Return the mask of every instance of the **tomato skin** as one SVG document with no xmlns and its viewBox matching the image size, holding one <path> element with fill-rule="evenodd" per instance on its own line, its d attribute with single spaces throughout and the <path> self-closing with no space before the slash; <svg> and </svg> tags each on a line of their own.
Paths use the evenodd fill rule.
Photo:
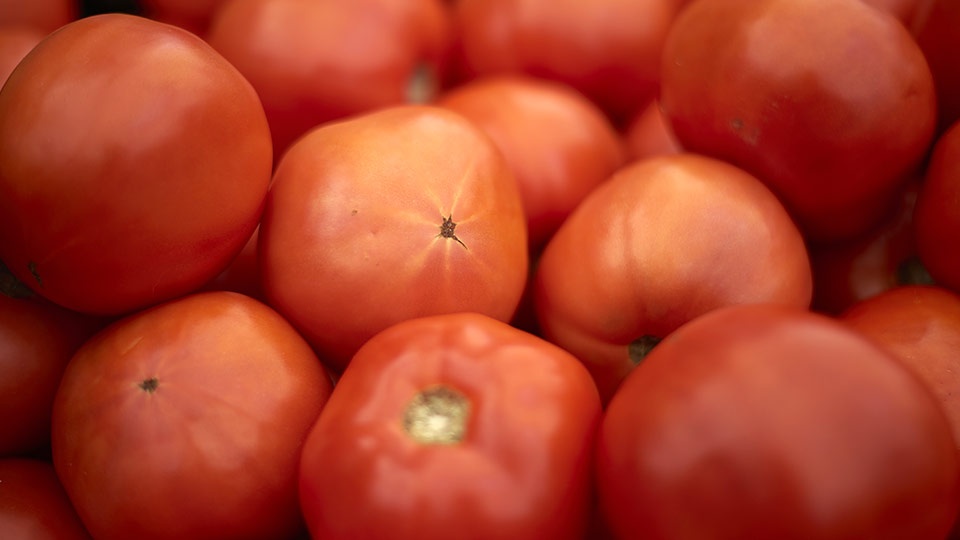
<svg viewBox="0 0 960 540">
<path fill-rule="evenodd" d="M 78 15 L 78 3 L 74 0 L 0 0 L 0 26 L 15 25 L 26 25 L 45 33 L 49 33 L 76 19 Z"/>
<path fill-rule="evenodd" d="M 618 123 L 631 118 L 656 93 L 660 78 L 661 50 L 670 26 L 684 2 L 677 0 L 601 0 L 590 2 L 575 0 L 460 0 L 453 5 L 456 31 L 460 41 L 462 69 L 466 78 L 497 73 L 524 73 L 562 82 L 576 88 L 595 102 Z"/>
<path fill-rule="evenodd" d="M 588 366 L 606 402 L 635 363 L 630 354 L 631 343 L 645 335 L 662 339 L 685 322 L 712 309 L 733 303 L 772 302 L 801 307 L 809 307 L 812 285 L 810 266 L 802 236 L 777 199 L 759 180 L 733 166 L 711 158 L 690 154 L 676 154 L 638 161 L 623 168 L 595 190 L 576 209 L 548 243 L 540 260 L 534 282 L 534 302 L 543 336 L 573 353 Z"/>
<path fill-rule="evenodd" d="M 78 517 L 57 476 L 53 467 L 49 462 L 35 459 L 9 458 L 0 460 L 0 537 L 21 540 L 87 540 L 91 538 Z"/>
<path fill-rule="evenodd" d="M 384 328 L 408 318 L 461 311 L 476 311 L 507 322 L 518 306 L 526 279 L 528 263 L 526 227 L 517 184 L 502 155 L 480 129 L 457 113 L 436 106 L 400 105 L 318 127 L 293 145 L 278 165 L 261 225 L 259 239 L 261 276 L 268 302 L 295 324 L 334 371 L 340 372 L 362 343 Z M 443 236 L 443 222 L 449 218 L 448 229 L 456 238 Z"/>
<path fill-rule="evenodd" d="M 936 283 L 960 293 L 960 253 L 955 247 L 960 244 L 960 122 L 957 122 L 940 137 L 935 146 L 919 191 L 914 212 L 914 231 L 917 251 L 920 259 Z"/>
<path fill-rule="evenodd" d="M 913 27 L 917 42 L 922 50 L 933 75 L 938 99 L 938 132 L 942 133 L 960 119 L 960 72 L 956 60 L 956 52 L 960 46 L 960 34 L 955 30 L 960 24 L 960 4 L 952 0 L 929 0 L 925 8 L 921 12 Z"/>
<path fill-rule="evenodd" d="M 197 37 L 181 29 L 127 14 L 106 14 L 79 19 L 48 36 L 25 57 L 0 91 L 0 230 L 0 257 L 17 277 L 54 302 L 80 312 L 109 315 L 127 313 L 189 292 L 216 276 L 240 250 L 256 226 L 270 180 L 272 157 L 269 128 L 255 91 L 236 69 Z"/>
<path fill-rule="evenodd" d="M 489 538 L 516 539 L 583 538 L 589 508 L 591 451 L 595 429 L 600 417 L 600 401 L 589 375 L 574 357 L 543 340 L 475 312 L 411 319 L 386 329 L 366 342 L 350 363 L 303 447 L 300 484 L 302 505 L 312 537 L 333 539 L 388 538 L 396 539 Z M 419 442 L 404 427 L 405 410 L 418 393 L 439 387 L 451 388 L 470 402 L 465 436 L 457 443 L 435 444 Z"/>
<path fill-rule="evenodd" d="M 628 156 L 631 161 L 649 158 L 662 155 L 681 153 L 683 149 L 677 140 L 659 104 L 659 100 L 654 99 L 629 122 L 624 130 L 623 135 Z"/>
<path fill-rule="evenodd" d="M 594 103 L 581 94 L 562 84 L 522 75 L 492 75 L 467 82 L 441 95 L 436 104 L 458 112 L 477 124 L 488 134 L 504 155 L 518 182 L 525 212 L 531 250 L 538 251 L 569 214 L 591 190 L 609 177 L 614 171 L 625 163 L 625 149 L 614 126 Z"/>
<path fill-rule="evenodd" d="M 112 325 L 84 344 L 68 365 L 54 403 L 52 427 L 53 464 L 86 527 L 97 538 L 292 538 L 304 529 L 297 501 L 297 469 L 303 440 L 333 388 L 331 380 L 308 345 L 284 319 L 266 305 L 234 292 L 207 292 L 179 299 L 139 312 Z"/>
<path fill-rule="evenodd" d="M 317 125 L 382 107 L 431 98 L 436 88 L 427 80 L 424 88 L 426 97 L 411 92 L 421 68 L 441 79 L 451 44 L 451 24 L 449 10 L 436 0 L 325 0 L 229 0 L 217 12 L 206 35 L 207 41 L 238 67 L 259 93 L 271 125 L 277 159 L 293 141 Z"/>
<path fill-rule="evenodd" d="M 898 192 L 925 157 L 935 129 L 936 99 L 931 72 L 919 47 L 900 21 L 860 1 L 798 2 L 791 0 L 694 1 L 678 16 L 664 45 L 661 104 L 682 147 L 724 159 L 758 176 L 776 192 L 810 240 L 822 243 L 852 238 L 877 225 L 894 204 Z"/>
<path fill-rule="evenodd" d="M 2 87 L 9 75 L 30 50 L 40 42 L 45 35 L 43 31 L 29 26 L 21 25 L 11 25 L 9 26 L 0 26 L 0 87 Z"/>
<path fill-rule="evenodd" d="M 73 354 L 87 338 L 99 328 L 99 323 L 63 309 L 58 306 L 31 298 L 12 298 L 0 292 L 0 419 L 0 458 L 19 456 L 45 455 L 49 452 L 50 420 L 53 401 L 65 367 Z"/>
<path fill-rule="evenodd" d="M 605 412 L 598 436 L 597 477 L 601 505 L 617 538 L 672 539 L 729 539 L 758 538 L 838 540 L 843 539 L 943 539 L 950 528 L 960 501 L 957 457 L 948 421 L 937 402 L 920 380 L 879 346 L 833 319 L 795 308 L 754 304 L 721 308 L 689 323 L 659 344 L 627 378 Z"/>
</svg>

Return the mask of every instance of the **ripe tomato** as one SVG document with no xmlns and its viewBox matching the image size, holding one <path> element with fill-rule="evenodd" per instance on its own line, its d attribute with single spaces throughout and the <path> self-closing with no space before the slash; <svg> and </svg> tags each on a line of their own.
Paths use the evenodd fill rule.
<svg viewBox="0 0 960 540">
<path fill-rule="evenodd" d="M 23 25 L 14 25 L 4 26 L 0 25 L 0 89 L 2 87 L 9 75 L 19 63 L 45 36 L 44 32 L 34 27 Z"/>
<path fill-rule="evenodd" d="M 579 0 L 461 0 L 453 6 L 464 78 L 493 73 L 520 72 L 569 84 L 591 98 L 619 123 L 629 119 L 655 95 L 659 83 L 662 46 L 674 18 L 684 2 L 680 0 L 597 0 L 590 2 Z"/>
<path fill-rule="evenodd" d="M 591 495 L 591 450 L 601 411 L 600 399 L 588 373 L 574 357 L 543 340 L 494 319 L 472 312 L 406 320 L 380 332 L 362 346 L 347 368 L 304 445 L 300 474 L 301 503 L 312 537 L 328 539 L 382 538 L 427 540 L 452 538 L 545 539 L 583 539 Z"/>
<path fill-rule="evenodd" d="M 328 121 L 407 101 L 427 101 L 432 97 L 449 53 L 451 23 L 448 9 L 437 0 L 228 0 L 215 15 L 205 39 L 242 71 L 258 91 L 269 119 L 277 159 L 291 142 L 313 127 Z"/>
<path fill-rule="evenodd" d="M 930 282 L 929 275 L 917 257 L 913 226 L 913 212 L 920 181 L 917 177 L 903 191 L 899 207 L 878 226 L 863 235 L 851 240 L 824 245 L 808 245 L 813 271 L 814 286 L 812 308 L 826 314 L 837 315 L 855 303 L 900 285 Z"/>
<path fill-rule="evenodd" d="M 778 539 L 782 540 L 943 539 L 951 526 L 960 501 L 958 459 L 948 420 L 929 390 L 888 352 L 835 320 L 800 309 L 769 305 L 740 305 L 714 311 L 687 324 L 661 343 L 626 379 L 606 411 L 597 440 L 597 480 L 601 506 L 617 538 L 672 539 Z"/>
<path fill-rule="evenodd" d="M 191 291 L 220 273 L 243 246 L 256 226 L 269 184 L 272 164 L 269 128 L 255 91 L 237 70 L 199 38 L 183 30 L 132 15 L 106 14 L 79 19 L 47 37 L 25 57 L 0 91 L 0 230 L 0 257 L 16 276 L 52 301 L 77 311 L 101 314 L 126 313 Z"/>
<path fill-rule="evenodd" d="M 15 25 L 27 25 L 47 34 L 76 19 L 78 15 L 78 4 L 76 0 L 0 0 L 0 26 Z"/>
<path fill-rule="evenodd" d="M 100 323 L 46 302 L 27 297 L 11 297 L 0 290 L 0 419 L 0 458 L 13 456 L 46 455 L 49 451 L 51 409 L 62 374 L 70 358 L 83 342 L 99 328 Z M 12 537 L 0 535 L 3 539 Z"/>
<path fill-rule="evenodd" d="M 482 128 L 490 137 L 504 155 L 518 182 L 527 221 L 529 243 L 532 251 L 539 250 L 569 214 L 591 190 L 605 180 L 625 162 L 625 149 L 616 129 L 600 109 L 583 95 L 562 84 L 522 75 L 497 75 L 471 80 L 441 95 L 437 104 L 462 114 Z"/>
<path fill-rule="evenodd" d="M 916 40 L 924 54 L 933 75 L 937 93 L 938 129 L 942 132 L 960 119 L 960 66 L 956 60 L 957 51 L 960 50 L 960 32 L 956 32 L 960 24 L 960 3 L 953 0 L 929 0 L 914 26 Z"/>
<path fill-rule="evenodd" d="M 478 127 L 457 113 L 437 106 L 399 105 L 320 127 L 296 142 L 278 164 L 261 225 L 259 241 L 262 280 L 268 301 L 296 325 L 334 371 L 341 371 L 361 344 L 380 330 L 408 318 L 460 311 L 475 311 L 506 322 L 517 308 L 527 275 L 528 260 L 525 221 L 516 182 L 502 155 Z"/>
<path fill-rule="evenodd" d="M 839 317 L 845 324 L 877 342 L 917 373 L 937 397 L 950 420 L 957 439 L 957 447 L 960 452 L 960 357 L 956 356 L 960 348 L 960 296 L 942 287 L 913 285 L 894 288 L 854 304 Z"/>
<path fill-rule="evenodd" d="M 332 390 L 331 380 L 308 345 L 282 317 L 262 303 L 234 292 L 209 292 L 181 298 L 138 313 L 113 324 L 83 345 L 68 365 L 54 403 L 52 426 L 52 462 L 87 529 L 98 539 L 165 538 L 290 538 L 304 529 L 297 501 L 297 469 L 303 440 Z"/>
<path fill-rule="evenodd" d="M 78 517 L 59 480 L 52 465 L 46 461 L 31 459 L 9 459 L 0 459 L 0 537 L 7 539 L 26 540 L 87 540 L 91 538 Z"/>
<path fill-rule="evenodd" d="M 804 240 L 778 200 L 758 179 L 727 163 L 694 154 L 676 154 L 635 162 L 619 171 L 594 190 L 567 219 L 544 249 L 535 277 L 534 302 L 543 336 L 573 353 L 588 366 L 606 401 L 647 347 L 694 317 L 724 305 L 752 302 L 772 302 L 807 307 L 811 297 L 811 271 Z"/>
<path fill-rule="evenodd" d="M 920 259 L 935 281 L 955 291 L 960 291 L 960 247 L 960 120 L 937 141 L 920 189 L 914 212 L 914 228 L 917 251 Z"/>
<path fill-rule="evenodd" d="M 894 204 L 895 197 L 927 153 L 935 128 L 936 102 L 932 76 L 923 55 L 912 36 L 898 20 L 860 1 L 733 0 L 692 2 L 677 18 L 664 47 L 661 104 L 682 147 L 729 161 L 756 175 L 776 192 L 809 239 L 822 242 L 853 238 L 879 223 Z"/>
</svg>

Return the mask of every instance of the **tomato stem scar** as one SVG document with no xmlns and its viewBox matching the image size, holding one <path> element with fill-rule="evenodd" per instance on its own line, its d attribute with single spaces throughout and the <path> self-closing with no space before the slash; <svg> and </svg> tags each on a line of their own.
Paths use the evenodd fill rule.
<svg viewBox="0 0 960 540">
<path fill-rule="evenodd" d="M 456 444 L 465 437 L 470 408 L 469 400 L 462 393 L 445 386 L 437 386 L 420 391 L 406 407 L 403 418 L 403 430 L 417 442 L 423 444 Z"/>
<path fill-rule="evenodd" d="M 158 379 L 155 377 L 151 377 L 140 382 L 138 386 L 143 390 L 149 393 L 152 393 L 158 389 L 159 383 Z"/>
<path fill-rule="evenodd" d="M 438 235 L 440 237 L 453 239 L 466 249 L 467 247 L 455 234 L 456 223 L 452 221 L 452 214 L 444 218 L 440 226 L 440 231 Z"/>
</svg>

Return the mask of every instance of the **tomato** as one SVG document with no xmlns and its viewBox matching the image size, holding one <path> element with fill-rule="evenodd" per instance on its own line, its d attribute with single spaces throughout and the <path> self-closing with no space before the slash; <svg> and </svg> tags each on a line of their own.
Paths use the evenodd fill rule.
<svg viewBox="0 0 960 540">
<path fill-rule="evenodd" d="M 91 538 L 78 517 L 59 480 L 50 462 L 33 459 L 0 459 L 0 537 L 21 540 L 86 540 Z"/>
<path fill-rule="evenodd" d="M 132 15 L 106 14 L 79 19 L 47 37 L 24 58 L 0 92 L 0 230 L 0 257 L 16 276 L 47 298 L 70 309 L 94 314 L 118 314 L 130 312 L 192 291 L 221 272 L 247 241 L 257 224 L 270 181 L 272 156 L 269 127 L 255 91 L 237 70 L 199 38 L 183 30 Z"/>
<path fill-rule="evenodd" d="M 672 539 L 712 539 L 778 538 L 783 540 L 942 539 L 950 529 L 960 501 L 958 459 L 948 420 L 934 397 L 917 377 L 878 345 L 833 319 L 796 308 L 754 304 L 718 309 L 685 325 L 657 346 L 624 382 L 606 410 L 597 439 L 597 480 L 601 506 L 617 538 Z"/>
<path fill-rule="evenodd" d="M 578 0 L 462 0 L 453 4 L 462 66 L 466 78 L 492 73 L 519 72 L 563 82 L 583 92 L 619 123 L 630 118 L 656 94 L 660 78 L 661 51 L 671 24 L 684 2 L 680 0 L 600 0 L 589 2 Z"/>
<path fill-rule="evenodd" d="M 730 161 L 757 176 L 776 192 L 808 238 L 818 242 L 840 241 L 862 234 L 880 222 L 893 205 L 899 191 L 925 157 L 934 133 L 937 102 L 931 72 L 913 37 L 898 20 L 860 1 L 800 2 L 793 0 L 694 1 L 676 19 L 664 46 L 660 101 L 679 142 L 687 149 Z"/>
<path fill-rule="evenodd" d="M 772 302 L 805 307 L 810 303 L 812 283 L 810 266 L 802 236 L 778 200 L 758 179 L 725 162 L 693 154 L 676 154 L 634 162 L 614 174 L 609 180 L 594 190 L 562 225 L 543 251 L 535 278 L 534 301 L 543 336 L 573 353 L 588 366 L 605 400 L 609 399 L 622 379 L 646 349 L 689 320 L 712 309 L 735 303 Z"/>
<path fill-rule="evenodd" d="M 526 228 L 518 186 L 503 156 L 479 128 L 459 114 L 435 105 L 398 105 L 317 128 L 296 142 L 278 164 L 261 224 L 259 240 L 261 274 L 267 301 L 296 325 L 335 372 L 341 371 L 362 343 L 384 328 L 411 317 L 473 310 L 503 321 L 509 320 L 518 306 L 527 275 L 528 261 Z"/>
<path fill-rule="evenodd" d="M 302 442 L 332 390 L 332 381 L 308 345 L 284 319 L 266 305 L 234 292 L 212 292 L 193 295 L 156 306 L 118 321 L 87 341 L 69 362 L 54 402 L 52 425 L 52 455 L 55 468 L 82 521 L 96 539 L 165 538 L 290 538 L 304 530 L 297 500 L 297 472 Z"/>
<path fill-rule="evenodd" d="M 0 0 L 0 26 L 13 25 L 24 25 L 32 27 L 45 34 L 49 33 L 74 20 L 78 17 L 78 3 L 74 0 Z"/>
<path fill-rule="evenodd" d="M 914 231 L 918 255 L 934 281 L 955 291 L 960 291 L 960 253 L 955 247 L 960 244 L 960 122 L 956 122 L 947 132 L 942 135 L 936 144 L 922 184 L 920 188 L 914 212 Z"/>
<path fill-rule="evenodd" d="M 11 25 L 7 26 L 0 26 L 0 89 L 9 75 L 30 50 L 40 42 L 45 35 L 43 31 L 33 27 L 24 25 Z"/>
<path fill-rule="evenodd" d="M 638 160 L 663 155 L 679 153 L 683 151 L 660 107 L 659 100 L 654 99 L 633 118 L 627 125 L 622 136 L 624 137 L 627 154 L 630 160 Z"/>
<path fill-rule="evenodd" d="M 936 0 L 862 0 L 867 4 L 879 9 L 892 15 L 902 22 L 909 30 L 914 31 L 922 18 L 926 17 L 933 4 Z"/>
<path fill-rule="evenodd" d="M 301 504 L 313 538 L 336 539 L 379 538 L 427 540 L 452 538 L 545 539 L 583 539 L 591 495 L 591 450 L 601 411 L 600 399 L 588 373 L 574 357 L 543 340 L 475 312 L 410 319 L 379 332 L 357 351 L 304 444 L 300 473 Z"/>
<path fill-rule="evenodd" d="M 49 451 L 51 409 L 61 377 L 69 359 L 85 340 L 99 328 L 99 323 L 51 304 L 28 297 L 11 297 L 0 290 L 0 419 L 0 458 L 13 456 L 46 455 Z"/>
<path fill-rule="evenodd" d="M 938 101 L 938 128 L 941 133 L 960 119 L 960 68 L 956 60 L 956 52 L 960 47 L 960 33 L 956 32 L 960 24 L 960 4 L 954 0 L 928 0 L 927 6 L 915 22 L 914 29 L 916 40 L 922 50 L 932 72 L 936 88 Z"/>
<path fill-rule="evenodd" d="M 437 104 L 462 114 L 482 128 L 491 138 L 504 155 L 518 182 L 527 221 L 529 243 L 532 250 L 539 250 L 569 214 L 591 190 L 609 177 L 626 159 L 623 144 L 615 128 L 599 108 L 584 96 L 565 85 L 522 75 L 497 75 L 471 80 L 439 96 Z"/>
<path fill-rule="evenodd" d="M 277 158 L 298 137 L 319 124 L 386 106 L 412 101 L 427 101 L 432 97 L 449 53 L 451 23 L 448 9 L 437 0 L 325 0 L 229 0 L 217 12 L 206 36 L 207 41 L 238 67 L 258 91 L 270 122 Z"/>
<path fill-rule="evenodd" d="M 855 303 L 900 285 L 926 283 L 930 281 L 929 275 L 917 257 L 913 226 L 913 211 L 920 182 L 917 177 L 903 191 L 899 207 L 879 225 L 866 234 L 850 240 L 826 245 L 808 245 L 814 279 L 812 307 L 817 311 L 833 315 L 838 314 Z"/>
</svg>

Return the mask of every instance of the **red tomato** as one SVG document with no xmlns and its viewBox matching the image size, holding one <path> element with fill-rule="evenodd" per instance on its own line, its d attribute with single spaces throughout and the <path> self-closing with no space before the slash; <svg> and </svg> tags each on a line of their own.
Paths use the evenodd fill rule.
<svg viewBox="0 0 960 540">
<path fill-rule="evenodd" d="M 548 244 L 540 260 L 535 279 L 534 300 L 543 336 L 573 353 L 588 366 L 606 401 L 646 348 L 696 316 L 724 305 L 753 302 L 771 302 L 807 307 L 811 297 L 811 271 L 803 238 L 777 199 L 758 179 L 727 163 L 694 154 L 677 154 L 636 162 L 624 168 L 592 192 L 571 215 Z"/>
<path fill-rule="evenodd" d="M 387 538 L 425 540 L 455 538 L 542 539 L 583 539 L 591 496 L 591 450 L 601 409 L 599 397 L 589 375 L 575 358 L 543 340 L 480 314 L 465 313 L 406 320 L 374 336 L 356 353 L 304 444 L 300 476 L 301 503 L 312 537 L 327 539 Z"/>
<path fill-rule="evenodd" d="M 783 540 L 944 539 L 960 504 L 958 459 L 948 420 L 929 390 L 890 354 L 837 321 L 799 309 L 768 305 L 742 305 L 714 311 L 684 326 L 662 342 L 626 380 L 607 408 L 597 440 L 597 481 L 601 505 L 617 538 L 671 539 L 774 539 Z"/>
<path fill-rule="evenodd" d="M 955 0 L 928 0 L 927 6 L 921 13 L 914 25 L 916 39 L 924 55 L 933 74 L 938 100 L 938 127 L 941 132 L 960 120 L 960 65 L 957 61 L 957 52 L 960 48 L 960 34 L 957 30 L 960 26 L 960 3 Z"/>
<path fill-rule="evenodd" d="M 516 182 L 502 155 L 480 129 L 457 113 L 435 106 L 401 105 L 319 127 L 294 144 L 278 165 L 260 229 L 260 268 L 267 300 L 297 326 L 335 371 L 341 371 L 362 343 L 384 328 L 411 317 L 473 310 L 506 322 L 513 316 L 524 288 L 528 264 L 525 221 Z"/>
<path fill-rule="evenodd" d="M 77 18 L 78 14 L 78 2 L 74 0 L 0 0 L 0 26 L 13 25 L 25 25 L 33 27 L 45 34 L 53 31 Z"/>
<path fill-rule="evenodd" d="M 960 252 L 957 248 L 960 244 L 960 122 L 956 122 L 937 142 L 918 195 L 914 215 L 914 228 L 917 251 L 922 262 L 935 281 L 960 293 Z"/>
<path fill-rule="evenodd" d="M 87 540 L 91 538 L 78 517 L 59 480 L 50 462 L 31 459 L 9 459 L 0 459 L 0 537 L 7 539 L 24 540 Z"/>
<path fill-rule="evenodd" d="M 0 89 L 13 70 L 32 48 L 38 44 L 45 36 L 44 32 L 34 27 L 25 25 L 11 25 L 7 26 L 0 26 Z"/>
<path fill-rule="evenodd" d="M 242 248 L 257 224 L 270 180 L 272 158 L 269 128 L 256 93 L 240 73 L 202 40 L 184 30 L 132 15 L 107 14 L 79 19 L 47 37 L 23 59 L 0 92 L 0 230 L 0 257 L 17 277 L 54 302 L 78 311 L 101 314 L 123 314 L 191 291 L 217 275 Z"/>
<path fill-rule="evenodd" d="M 65 310 L 55 305 L 28 297 L 14 298 L 0 291 L 0 419 L 0 458 L 13 456 L 46 455 L 49 451 L 51 409 L 62 374 L 71 356 L 98 327 L 93 320 Z M 0 538 L 13 538 L 1 534 Z"/>
<path fill-rule="evenodd" d="M 321 123 L 382 107 L 412 101 L 426 101 L 433 95 L 435 82 L 428 74 L 433 73 L 439 81 L 450 43 L 450 22 L 448 9 L 436 0 L 228 0 L 216 14 L 206 37 L 208 42 L 239 68 L 258 91 L 270 122 L 277 159 L 293 140 Z"/>
<path fill-rule="evenodd" d="M 935 128 L 936 100 L 932 77 L 923 55 L 912 36 L 898 20 L 860 1 L 733 0 L 692 2 L 676 20 L 664 47 L 661 104 L 682 147 L 730 161 L 759 177 L 776 192 L 810 240 L 822 242 L 852 238 L 877 225 L 894 204 L 896 196 L 927 153 Z"/>
<path fill-rule="evenodd" d="M 597 0 L 589 2 L 578 0 L 461 0 L 453 5 L 465 78 L 493 73 L 520 72 L 563 82 L 576 88 L 592 99 L 619 122 L 629 119 L 656 93 L 660 78 L 661 50 L 671 24 L 684 2 L 680 0 Z"/>
<path fill-rule="evenodd" d="M 66 490 L 89 531 L 98 539 L 167 538 L 290 538 L 304 530 L 297 500 L 297 470 L 302 442 L 332 390 L 331 380 L 308 345 L 282 317 L 262 303 L 233 292 L 210 292 L 186 297 L 137 313 L 110 326 L 83 345 L 69 363 L 54 403 L 52 426 L 53 462 Z"/>
<path fill-rule="evenodd" d="M 462 114 L 482 128 L 490 137 L 504 155 L 518 182 L 527 221 L 529 242 L 532 250 L 539 250 L 569 214 L 591 190 L 605 180 L 625 162 L 625 151 L 619 134 L 601 110 L 583 95 L 562 84 L 520 75 L 502 75 L 479 78 L 457 87 L 440 96 L 437 104 Z"/>
<path fill-rule="evenodd" d="M 808 245 L 812 265 L 814 284 L 812 307 L 817 311 L 833 315 L 838 314 L 855 303 L 900 285 L 930 282 L 930 278 L 917 257 L 913 226 L 913 212 L 920 182 L 916 179 L 903 191 L 900 207 L 880 225 L 864 235 L 848 241 L 825 245 Z"/>
<path fill-rule="evenodd" d="M 683 151 L 672 130 L 659 104 L 659 100 L 655 99 L 638 113 L 628 124 L 623 135 L 629 160 L 638 160 L 663 155 L 675 154 Z"/>
</svg>

